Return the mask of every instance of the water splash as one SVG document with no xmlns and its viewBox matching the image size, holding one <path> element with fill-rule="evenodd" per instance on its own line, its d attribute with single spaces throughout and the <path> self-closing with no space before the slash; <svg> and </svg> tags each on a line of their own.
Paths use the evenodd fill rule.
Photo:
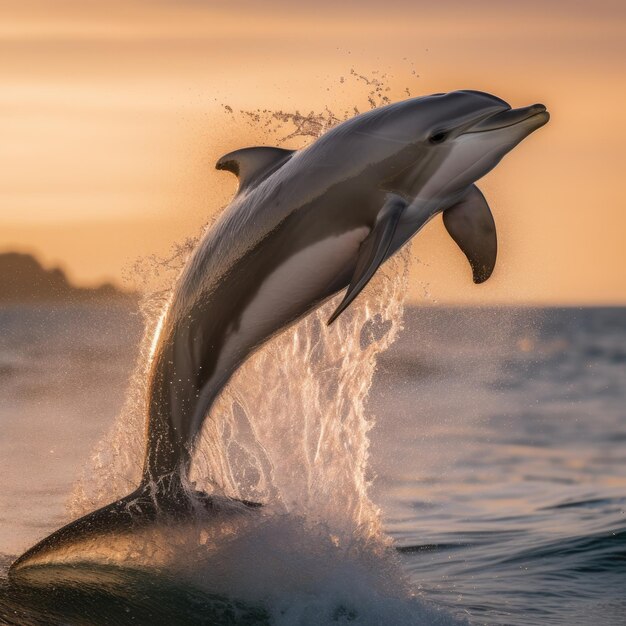
<svg viewBox="0 0 626 626">
<path fill-rule="evenodd" d="M 215 485 L 206 476 L 235 497 L 272 503 L 291 513 L 324 523 L 338 537 L 352 537 L 355 531 L 367 539 L 380 534 L 378 510 L 367 497 L 368 432 L 374 422 L 366 410 L 367 395 L 375 372 L 377 355 L 391 344 L 401 327 L 402 300 L 406 289 L 407 258 L 400 255 L 374 281 L 366 296 L 330 328 L 325 323 L 339 301 L 332 301 L 270 342 L 243 365 L 221 395 L 202 431 L 191 476 L 202 489 L 208 490 Z"/>
<path fill-rule="evenodd" d="M 333 111 L 327 106 L 318 111 L 312 110 L 308 112 L 261 109 L 235 109 L 226 103 L 222 105 L 224 111 L 237 125 L 245 124 L 257 130 L 261 129 L 266 136 L 279 145 L 295 141 L 299 148 L 316 139 L 329 129 L 369 109 L 374 109 L 389 104 L 395 99 L 403 99 L 412 95 L 411 88 L 407 86 L 400 89 L 393 89 L 391 82 L 394 77 L 388 72 L 373 70 L 367 75 L 351 68 L 346 76 L 341 76 L 333 86 L 332 91 L 343 92 L 348 88 L 358 103 Z M 411 64 L 411 76 L 418 77 L 415 69 Z"/>
<path fill-rule="evenodd" d="M 336 535 L 352 536 L 356 529 L 364 538 L 381 534 L 378 511 L 367 496 L 368 433 L 374 418 L 367 415 L 366 400 L 376 367 L 376 357 L 392 343 L 402 326 L 402 305 L 407 286 L 408 256 L 397 254 L 373 280 L 366 293 L 330 328 L 325 323 L 339 301 L 334 299 L 274 339 L 246 361 L 231 380 L 214 405 L 197 442 L 191 478 L 201 490 L 270 504 L 278 509 L 325 523 Z M 146 383 L 153 337 L 160 319 L 161 292 L 142 306 L 148 323 L 140 348 L 140 356 L 130 384 L 127 399 L 111 434 L 100 442 L 73 495 L 70 514 L 80 515 L 130 492 L 139 481 L 143 456 Z"/>
<path fill-rule="evenodd" d="M 143 297 L 140 303 L 140 314 L 144 321 L 144 332 L 139 346 L 137 361 L 129 382 L 124 404 L 109 433 L 99 441 L 94 450 L 70 496 L 67 506 L 68 515 L 73 519 L 111 502 L 133 491 L 140 481 L 145 445 L 145 426 L 148 394 L 147 385 L 155 338 L 175 282 L 191 253 L 201 238 L 201 234 L 195 237 L 188 237 L 183 242 L 173 244 L 170 255 L 166 257 L 151 256 L 137 260 L 131 267 L 129 271 L 141 287 Z M 210 222 L 203 230 L 210 227 Z"/>
</svg>

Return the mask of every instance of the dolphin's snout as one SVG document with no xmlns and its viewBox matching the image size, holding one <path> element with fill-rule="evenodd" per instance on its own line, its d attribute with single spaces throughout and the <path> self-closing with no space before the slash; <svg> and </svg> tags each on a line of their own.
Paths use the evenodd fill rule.
<svg viewBox="0 0 626 626">
<path fill-rule="evenodd" d="M 526 108 L 527 110 L 527 115 L 520 121 L 532 120 L 531 132 L 546 124 L 550 120 L 550 115 L 545 105 L 540 103 L 537 103 Z"/>
<path fill-rule="evenodd" d="M 504 110 L 489 116 L 479 122 L 466 132 L 469 133 L 478 133 L 496 130 L 516 125 L 531 119 L 535 119 L 539 123 L 538 127 L 545 124 L 549 119 L 549 114 L 544 104 L 538 103 L 526 107 Z"/>
</svg>

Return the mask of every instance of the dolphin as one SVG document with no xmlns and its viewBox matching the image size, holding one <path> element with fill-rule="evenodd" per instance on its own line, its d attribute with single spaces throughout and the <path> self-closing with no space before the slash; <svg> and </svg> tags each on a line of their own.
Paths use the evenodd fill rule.
<svg viewBox="0 0 626 626">
<path fill-rule="evenodd" d="M 240 182 L 236 195 L 212 228 L 208 230 L 183 269 L 155 333 L 148 385 L 147 435 L 142 482 L 135 492 L 60 529 L 20 556 L 10 569 L 13 575 L 29 566 L 62 559 L 71 544 L 85 545 L 88 537 L 131 532 L 154 523 L 161 516 L 180 521 L 199 508 L 210 512 L 231 511 L 225 502 L 191 489 L 187 481 L 195 440 L 215 399 L 241 363 L 263 343 L 347 287 L 344 298 L 330 318 L 332 324 L 365 287 L 378 268 L 440 212 L 446 229 L 469 261 L 475 284 L 487 280 L 495 267 L 497 244 L 494 220 L 486 200 L 475 184 L 521 141 L 550 120 L 545 105 L 537 104 L 515 109 L 498 97 L 480 91 L 462 90 L 406 100 L 363 113 L 331 129 L 305 149 L 291 150 L 275 147 L 251 147 L 234 151 L 220 158 L 215 167 L 235 174 Z M 236 501 L 232 505 L 248 512 L 257 503 Z"/>
</svg>

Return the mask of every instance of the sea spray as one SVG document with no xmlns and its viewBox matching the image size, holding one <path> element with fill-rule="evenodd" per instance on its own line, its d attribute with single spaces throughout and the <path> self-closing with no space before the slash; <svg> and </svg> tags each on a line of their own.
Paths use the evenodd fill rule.
<svg viewBox="0 0 626 626">
<path fill-rule="evenodd" d="M 134 490 L 140 481 L 145 450 L 145 433 L 148 395 L 147 388 L 154 344 L 160 322 L 172 292 L 175 281 L 189 256 L 201 237 L 189 237 L 182 242 L 173 244 L 171 254 L 164 258 L 153 256 L 137 260 L 130 270 L 135 278 L 144 288 L 139 312 L 144 322 L 144 332 L 138 348 L 137 360 L 127 388 L 124 404 L 111 429 L 97 444 L 78 481 L 68 501 L 68 513 L 71 518 L 78 517 L 119 498 Z"/>
<path fill-rule="evenodd" d="M 191 477 L 201 489 L 210 490 L 213 485 L 204 477 L 209 477 L 229 494 L 239 498 L 273 503 L 289 513 L 323 522 L 340 540 L 357 532 L 367 538 L 379 535 L 379 512 L 367 496 L 368 432 L 373 423 L 366 410 L 366 399 L 375 372 L 377 355 L 391 344 L 401 327 L 403 297 L 406 290 L 407 262 L 405 254 L 391 261 L 373 282 L 365 297 L 331 327 L 325 324 L 337 303 L 334 299 L 267 344 L 240 368 L 215 404 L 200 436 Z"/>
<path fill-rule="evenodd" d="M 235 374 L 214 405 L 197 441 L 190 477 L 196 488 L 206 492 L 261 502 L 274 509 L 323 523 L 335 537 L 335 542 L 350 541 L 356 533 L 365 539 L 382 538 L 378 509 L 368 497 L 368 432 L 374 420 L 366 411 L 367 395 L 375 373 L 377 356 L 393 342 L 402 325 L 402 304 L 406 288 L 408 261 L 404 253 L 392 259 L 373 280 L 366 293 L 331 327 L 325 324 L 338 300 L 334 299 L 259 349 Z M 144 442 L 145 380 L 147 376 L 152 338 L 159 320 L 156 315 L 140 346 L 141 357 L 132 378 L 128 398 L 111 434 L 100 442 L 74 495 L 72 515 L 83 514 L 127 494 L 139 482 Z"/>
</svg>

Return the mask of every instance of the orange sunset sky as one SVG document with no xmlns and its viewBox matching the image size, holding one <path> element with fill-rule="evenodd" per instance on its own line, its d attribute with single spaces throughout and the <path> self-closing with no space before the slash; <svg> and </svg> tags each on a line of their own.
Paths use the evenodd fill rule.
<svg viewBox="0 0 626 626">
<path fill-rule="evenodd" d="M 173 243 L 194 234 L 224 205 L 237 186 L 232 175 L 212 169 L 220 154 L 246 145 L 276 143 L 276 136 L 224 110 L 225 103 L 234 109 L 343 110 L 356 103 L 364 111 L 366 85 L 350 77 L 351 68 L 367 76 L 386 73 L 392 99 L 402 99 L 405 86 L 415 95 L 465 88 L 489 90 L 517 107 L 543 101 L 553 115 L 550 123 L 519 146 L 479 184 L 491 204 L 499 230 L 500 254 L 497 269 L 488 283 L 474 287 L 465 261 L 436 219 L 413 241 L 412 300 L 417 301 L 488 303 L 626 304 L 626 177 L 624 151 L 626 136 L 626 3 L 615 1 L 395 1 L 329 2 L 163 0 L 0 0 L 0 249 L 36 252 L 47 265 L 61 264 L 75 281 L 90 284 L 107 279 L 131 287 L 123 278 L 138 257 L 166 254 Z M 283 145 L 300 147 L 301 139 Z"/>
</svg>

